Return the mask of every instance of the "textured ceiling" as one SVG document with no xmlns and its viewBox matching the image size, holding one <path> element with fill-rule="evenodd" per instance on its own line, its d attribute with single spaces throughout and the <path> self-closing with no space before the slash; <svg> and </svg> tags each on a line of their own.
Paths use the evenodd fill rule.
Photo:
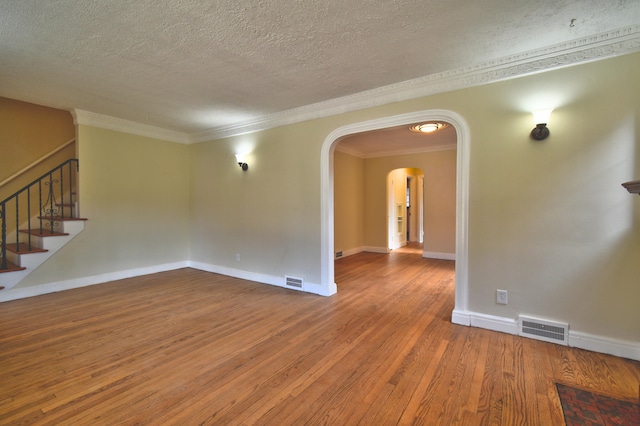
<svg viewBox="0 0 640 426">
<path fill-rule="evenodd" d="M 256 119 L 260 117 L 446 71 L 485 64 L 498 59 L 640 23 L 640 0 L 420 0 L 303 1 L 299 0 L 135 0 L 1 0 L 0 5 L 0 96 L 66 109 L 79 109 L 191 134 Z"/>
<path fill-rule="evenodd" d="M 455 127 L 447 126 L 432 133 L 417 133 L 409 130 L 412 125 L 390 127 L 379 130 L 358 133 L 342 139 L 335 149 L 362 158 L 370 158 L 394 155 L 399 155 L 456 148 L 457 141 Z"/>
</svg>

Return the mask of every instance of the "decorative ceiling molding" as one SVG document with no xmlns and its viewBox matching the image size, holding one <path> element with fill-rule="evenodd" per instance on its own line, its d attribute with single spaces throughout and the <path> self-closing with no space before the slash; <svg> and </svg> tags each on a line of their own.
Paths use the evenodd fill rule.
<svg viewBox="0 0 640 426">
<path fill-rule="evenodd" d="M 194 143 L 234 136 L 300 122 L 382 105 L 491 83 L 565 67 L 623 55 L 640 51 L 640 25 L 636 25 L 520 54 L 484 63 L 477 66 L 456 69 L 394 84 L 322 102 L 304 106 L 264 116 L 254 120 L 218 127 L 207 131 L 191 134 L 190 138 Z"/>
<path fill-rule="evenodd" d="M 123 119 L 76 109 L 71 111 L 74 121 L 76 125 L 80 124 L 137 135 L 166 141 L 187 144 L 192 143 L 188 134 Z"/>
<path fill-rule="evenodd" d="M 196 143 L 245 134 L 277 127 L 383 105 L 496 82 L 561 68 L 619 56 L 640 51 L 640 24 L 604 33 L 575 40 L 473 66 L 434 74 L 342 97 L 266 115 L 257 119 L 214 128 L 206 131 L 189 134 L 81 110 L 74 110 L 72 114 L 76 123 L 134 134 L 184 144 Z"/>
</svg>

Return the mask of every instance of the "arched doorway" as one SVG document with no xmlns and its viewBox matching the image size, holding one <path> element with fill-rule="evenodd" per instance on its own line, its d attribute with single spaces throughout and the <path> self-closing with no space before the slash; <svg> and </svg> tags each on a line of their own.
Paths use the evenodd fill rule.
<svg viewBox="0 0 640 426">
<path fill-rule="evenodd" d="M 455 112 L 444 110 L 425 110 L 346 125 L 335 130 L 329 134 L 322 145 L 321 154 L 321 283 L 327 290 L 327 294 L 333 294 L 338 291 L 334 280 L 334 227 L 333 204 L 334 197 L 333 158 L 335 147 L 343 137 L 357 133 L 413 123 L 420 121 L 444 121 L 455 127 L 457 148 L 456 194 L 456 279 L 455 306 L 452 316 L 452 321 L 458 324 L 471 325 L 467 311 L 468 307 L 468 231 L 469 144 L 470 140 L 468 125 L 465 120 Z"/>
</svg>

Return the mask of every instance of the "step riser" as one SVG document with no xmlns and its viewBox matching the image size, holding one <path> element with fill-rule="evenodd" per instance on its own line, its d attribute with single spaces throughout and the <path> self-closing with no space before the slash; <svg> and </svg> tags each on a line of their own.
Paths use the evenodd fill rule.
<svg viewBox="0 0 640 426">
<path fill-rule="evenodd" d="M 19 266 L 20 266 L 19 261 L 20 263 L 20 255 L 18 255 L 8 250 L 7 249 L 6 256 L 8 261 Z"/>
<path fill-rule="evenodd" d="M 26 254 L 16 255 L 18 261 L 13 261 L 11 262 L 21 267 L 30 268 L 35 268 L 42 264 L 47 258 L 51 256 L 50 252 L 42 252 L 38 253 L 32 253 Z M 9 259 L 9 256 L 6 257 Z"/>
<path fill-rule="evenodd" d="M 47 252 L 22 254 L 17 254 L 7 251 L 7 259 L 16 265 L 28 268 L 25 270 L 0 274 L 0 285 L 5 287 L 5 291 L 10 289 L 16 285 L 34 270 L 42 264 L 58 250 L 70 241 L 84 229 L 84 221 L 74 221 L 70 222 L 65 222 L 62 227 L 63 231 L 69 234 L 65 236 L 55 236 L 47 237 L 31 236 L 31 241 L 34 246 L 48 250 Z"/>
</svg>

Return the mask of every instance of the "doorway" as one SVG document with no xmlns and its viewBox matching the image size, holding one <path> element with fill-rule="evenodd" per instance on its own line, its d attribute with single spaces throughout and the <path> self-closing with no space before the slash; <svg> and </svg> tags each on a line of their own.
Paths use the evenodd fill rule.
<svg viewBox="0 0 640 426">
<path fill-rule="evenodd" d="M 387 198 L 388 212 L 387 216 L 388 242 L 387 246 L 388 250 L 395 250 L 410 243 L 422 244 L 424 236 L 424 172 L 419 168 L 401 168 L 390 171 L 387 177 Z"/>
<path fill-rule="evenodd" d="M 470 139 L 468 126 L 465 119 L 453 111 L 443 110 L 426 110 L 346 125 L 334 130 L 326 137 L 321 149 L 321 233 L 320 284 L 323 294 L 328 296 L 337 293 L 334 275 L 334 188 L 333 164 L 335 148 L 342 138 L 358 133 L 383 129 L 394 126 L 405 125 L 425 120 L 440 120 L 448 123 L 456 129 L 457 158 L 456 167 L 456 260 L 455 307 L 452 313 L 452 323 L 470 325 L 471 319 L 468 309 L 468 228 L 469 172 Z"/>
</svg>

